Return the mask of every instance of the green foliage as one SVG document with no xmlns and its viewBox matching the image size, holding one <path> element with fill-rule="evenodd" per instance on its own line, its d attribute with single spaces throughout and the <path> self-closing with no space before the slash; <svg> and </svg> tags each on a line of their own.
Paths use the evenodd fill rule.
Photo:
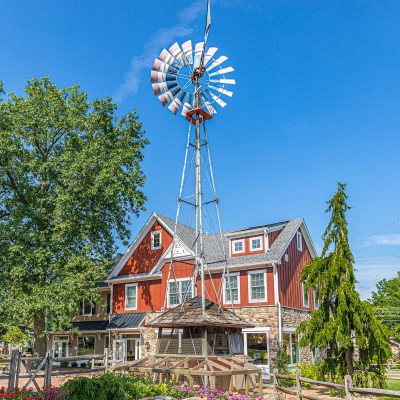
<svg viewBox="0 0 400 400">
<path fill-rule="evenodd" d="M 286 353 L 283 348 L 284 347 L 279 346 L 278 352 L 276 360 L 276 367 L 277 369 L 279 374 L 287 375 L 290 374 L 289 368 L 288 367 L 290 362 L 290 358 Z M 294 381 L 289 379 L 283 379 L 279 378 L 278 381 L 279 386 L 284 387 L 290 387 L 294 385 Z"/>
<path fill-rule="evenodd" d="M 127 395 L 126 400 L 134 400 L 141 399 L 146 397 L 165 396 L 169 396 L 178 397 L 179 390 L 174 389 L 172 385 L 165 383 L 158 384 L 151 381 L 150 380 L 140 376 L 129 375 L 122 377 Z"/>
<path fill-rule="evenodd" d="M 355 378 L 358 384 L 367 384 L 371 378 L 377 386 L 382 386 L 383 382 L 384 369 L 383 365 L 388 359 L 390 355 L 390 347 L 388 341 L 388 330 L 375 316 L 371 305 L 360 300 L 359 294 L 355 291 L 354 259 L 349 246 L 346 213 L 350 208 L 347 203 L 346 184 L 338 183 L 337 191 L 328 204 L 327 212 L 331 214 L 328 226 L 323 235 L 324 244 L 321 256 L 313 259 L 310 264 L 303 267 L 301 280 L 305 285 L 306 289 L 317 288 L 317 295 L 320 300 L 320 308 L 312 312 L 311 317 L 300 324 L 298 331 L 301 335 L 300 345 L 309 346 L 313 349 L 328 349 L 330 357 L 322 360 L 321 365 L 322 370 L 330 379 L 335 380 L 349 374 Z M 359 360 L 355 362 L 354 357 L 356 347 L 359 354 Z M 378 364 L 378 368 L 372 369 L 370 364 Z M 355 371 L 368 371 L 361 374 Z"/>
<path fill-rule="evenodd" d="M 47 78 L 28 80 L 24 96 L 9 93 L 6 100 L 0 97 L 0 279 L 0 320 L 6 324 L 25 323 L 33 326 L 36 338 L 46 330 L 59 331 L 68 326 L 71 317 L 77 314 L 80 301 L 98 301 L 96 282 L 102 279 L 116 250 L 115 238 L 125 242 L 129 235 L 128 225 L 130 214 L 138 215 L 144 208 L 145 197 L 141 190 L 145 180 L 140 164 L 143 159 L 143 149 L 147 143 L 137 112 L 131 112 L 118 119 L 115 115 L 117 107 L 110 98 L 89 100 L 87 93 L 79 90 L 79 85 L 59 89 Z"/>
<path fill-rule="evenodd" d="M 123 381 L 113 374 L 105 374 L 98 377 L 91 378 L 85 377 L 77 377 L 68 381 L 63 385 L 62 390 L 66 395 L 69 400 L 108 400 L 121 399 L 125 398 L 125 390 Z"/>
<path fill-rule="evenodd" d="M 60 367 L 64 368 L 68 367 L 69 363 L 69 362 L 64 360 L 60 362 Z"/>
<path fill-rule="evenodd" d="M 9 344 L 13 346 L 21 346 L 26 344 L 29 340 L 30 339 L 28 334 L 27 334 L 23 331 L 17 326 L 9 326 L 6 330 L 6 331 L 2 336 L 2 340 L 3 340 L 8 344 Z"/>
<path fill-rule="evenodd" d="M 72 362 L 71 365 L 72 368 L 74 368 L 78 367 L 78 363 L 76 362 Z"/>
<path fill-rule="evenodd" d="M 301 376 L 307 378 L 315 380 L 323 380 L 324 377 L 323 372 L 321 366 L 316 364 L 300 363 L 297 367 L 301 372 Z M 307 384 L 303 383 L 304 387 L 305 386 Z"/>
<path fill-rule="evenodd" d="M 388 280 L 386 278 L 377 283 L 377 291 L 372 293 L 371 303 L 375 308 L 376 315 L 380 318 L 389 329 L 391 336 L 395 337 L 400 340 L 400 271 L 398 271 L 396 277 Z"/>
</svg>

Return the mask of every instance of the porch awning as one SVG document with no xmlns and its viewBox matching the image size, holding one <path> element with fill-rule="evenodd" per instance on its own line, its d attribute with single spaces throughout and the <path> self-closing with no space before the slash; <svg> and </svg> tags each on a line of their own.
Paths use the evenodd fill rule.
<svg viewBox="0 0 400 400">
<path fill-rule="evenodd" d="M 93 331 L 93 332 L 106 331 L 108 323 L 108 321 L 81 321 L 77 322 L 72 322 L 73 327 L 78 329 L 82 332 Z"/>
<path fill-rule="evenodd" d="M 145 319 L 146 313 L 142 312 L 143 313 L 136 313 L 118 314 L 114 315 L 111 320 L 106 329 L 110 330 L 121 329 L 138 328 Z"/>
</svg>

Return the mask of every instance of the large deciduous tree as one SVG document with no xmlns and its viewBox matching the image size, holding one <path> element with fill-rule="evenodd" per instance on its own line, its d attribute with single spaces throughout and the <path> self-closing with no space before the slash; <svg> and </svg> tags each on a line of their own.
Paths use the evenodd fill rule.
<svg viewBox="0 0 400 400">
<path fill-rule="evenodd" d="M 377 291 L 372 293 L 370 301 L 375 308 L 377 314 L 384 323 L 389 328 L 391 336 L 395 337 L 400 341 L 400 271 L 397 272 L 397 276 L 391 279 L 384 279 L 377 283 Z"/>
<path fill-rule="evenodd" d="M 14 325 L 20 323 L 34 327 L 35 353 L 42 354 L 46 351 L 44 335 L 46 331 L 63 329 L 77 312 L 81 301 L 91 301 L 96 298 L 96 284 L 103 276 L 115 250 L 115 239 L 124 240 L 129 236 L 128 224 L 130 215 L 137 215 L 144 207 L 145 198 L 142 191 L 145 178 L 141 169 L 142 151 L 147 142 L 136 112 L 132 112 L 118 119 L 115 115 L 117 106 L 108 98 L 90 101 L 87 94 L 80 90 L 78 85 L 61 89 L 47 78 L 28 80 L 24 97 L 11 93 L 0 100 L 0 317 L 2 324 Z"/>
<path fill-rule="evenodd" d="M 350 208 L 347 203 L 346 184 L 338 183 L 337 190 L 332 199 L 327 202 L 328 206 L 326 212 L 331 214 L 328 225 L 322 237 L 324 244 L 321 256 L 313 259 L 310 264 L 303 267 L 301 280 L 304 284 L 307 291 L 311 288 L 316 290 L 316 294 L 320 301 L 320 308 L 312 312 L 311 318 L 304 321 L 299 327 L 298 331 L 301 335 L 300 345 L 309 346 L 313 349 L 327 349 L 328 357 L 322 359 L 322 367 L 325 373 L 333 377 L 343 377 L 347 374 L 351 375 L 357 384 L 364 384 L 373 380 L 375 384 L 384 385 L 384 370 L 383 365 L 390 355 L 387 329 L 375 316 L 371 305 L 361 300 L 355 288 L 354 259 L 349 245 L 346 213 Z M 377 363 L 377 367 L 370 366 Z"/>
</svg>

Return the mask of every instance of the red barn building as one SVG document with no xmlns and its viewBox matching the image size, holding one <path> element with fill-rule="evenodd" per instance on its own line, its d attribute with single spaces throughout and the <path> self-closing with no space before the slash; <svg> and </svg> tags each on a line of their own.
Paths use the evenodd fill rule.
<svg viewBox="0 0 400 400">
<path fill-rule="evenodd" d="M 220 295 L 224 307 L 233 307 L 236 313 L 256 327 L 243 331 L 245 351 L 267 373 L 276 357 L 280 342 L 294 364 L 300 361 L 311 361 L 311 353 L 306 349 L 300 349 L 295 331 L 298 325 L 318 304 L 313 291 L 306 294 L 302 285 L 299 281 L 301 269 L 316 253 L 303 218 L 232 231 L 224 233 L 224 244 L 229 266 L 229 277 L 222 281 L 222 273 L 225 265 L 224 254 L 215 235 L 205 235 L 204 240 L 206 258 L 210 274 L 206 274 L 205 281 L 206 297 L 216 302 L 215 290 Z M 107 330 L 109 334 L 109 344 L 115 358 L 122 360 L 134 359 L 155 353 L 157 330 L 145 327 L 145 322 L 163 310 L 176 306 L 186 292 L 186 298 L 201 294 L 201 284 L 196 294 L 193 279 L 193 269 L 195 233 L 192 228 L 178 223 L 177 238 L 173 255 L 176 280 L 167 278 L 171 255 L 174 221 L 155 213 L 149 219 L 126 252 L 121 258 L 106 281 L 110 285 L 112 302 Z"/>
</svg>

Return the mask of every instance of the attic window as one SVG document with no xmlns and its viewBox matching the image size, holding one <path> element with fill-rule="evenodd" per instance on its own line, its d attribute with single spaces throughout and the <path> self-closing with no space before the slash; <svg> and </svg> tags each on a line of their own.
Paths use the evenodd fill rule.
<svg viewBox="0 0 400 400">
<path fill-rule="evenodd" d="M 300 251 L 302 251 L 302 234 L 299 232 L 298 231 L 296 236 L 297 242 L 297 249 Z"/>
<path fill-rule="evenodd" d="M 151 234 L 151 250 L 161 249 L 161 234 L 162 234 L 161 230 L 156 230 L 158 231 L 153 231 Z"/>
<path fill-rule="evenodd" d="M 250 249 L 251 251 L 255 251 L 262 250 L 262 238 L 261 236 L 259 237 L 251 238 L 250 241 Z"/>
<path fill-rule="evenodd" d="M 236 241 L 232 241 L 232 252 L 233 254 L 242 253 L 244 252 L 244 240 L 234 240 Z"/>
</svg>

